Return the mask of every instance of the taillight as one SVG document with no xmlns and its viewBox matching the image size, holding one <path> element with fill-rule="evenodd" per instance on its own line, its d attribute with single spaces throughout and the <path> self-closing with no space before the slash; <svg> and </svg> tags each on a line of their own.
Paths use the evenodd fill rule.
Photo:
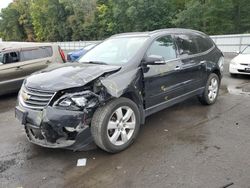
<svg viewBox="0 0 250 188">
<path fill-rule="evenodd" d="M 66 58 L 64 53 L 62 49 L 59 47 L 58 48 L 59 52 L 64 63 L 66 62 Z"/>
<path fill-rule="evenodd" d="M 218 64 L 221 72 L 225 71 L 224 70 L 224 60 L 225 62 L 224 57 L 221 57 L 219 60 Z"/>
</svg>

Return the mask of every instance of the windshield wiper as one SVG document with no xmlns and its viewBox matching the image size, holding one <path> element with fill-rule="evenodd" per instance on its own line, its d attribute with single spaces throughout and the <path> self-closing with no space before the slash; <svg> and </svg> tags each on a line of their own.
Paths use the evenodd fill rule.
<svg viewBox="0 0 250 188">
<path fill-rule="evenodd" d="M 100 61 L 90 61 L 88 62 L 85 63 L 95 64 L 106 65 L 108 65 L 108 63 Z"/>
<path fill-rule="evenodd" d="M 88 63 L 95 64 L 107 65 L 107 63 L 106 62 L 98 61 L 91 61 Z"/>
</svg>

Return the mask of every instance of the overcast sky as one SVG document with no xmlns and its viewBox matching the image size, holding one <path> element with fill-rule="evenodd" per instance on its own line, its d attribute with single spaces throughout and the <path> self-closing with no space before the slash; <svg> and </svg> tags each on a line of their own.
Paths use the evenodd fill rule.
<svg viewBox="0 0 250 188">
<path fill-rule="evenodd" d="M 6 8 L 11 1 L 12 3 L 12 0 L 0 0 L 0 11 L 2 8 Z"/>
</svg>

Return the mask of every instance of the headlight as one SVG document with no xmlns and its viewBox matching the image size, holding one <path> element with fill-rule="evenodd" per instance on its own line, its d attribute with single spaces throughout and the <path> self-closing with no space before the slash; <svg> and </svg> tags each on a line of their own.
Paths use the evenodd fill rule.
<svg viewBox="0 0 250 188">
<path fill-rule="evenodd" d="M 77 94 L 68 94 L 64 95 L 57 100 L 53 105 L 55 107 L 56 107 L 69 110 L 80 110 L 86 106 L 87 106 L 88 102 L 88 99 L 83 95 L 79 95 L 79 93 L 75 93 Z"/>
<path fill-rule="evenodd" d="M 234 65 L 238 65 L 237 64 L 233 59 L 230 63 L 230 64 Z"/>
<path fill-rule="evenodd" d="M 97 97 L 100 97 L 91 91 L 88 90 L 86 91 L 75 93 L 67 93 L 60 97 L 58 100 L 54 102 L 53 107 L 56 107 L 61 109 L 70 110 L 76 111 L 94 107 L 98 104 L 100 99 Z"/>
<path fill-rule="evenodd" d="M 66 98 L 62 100 L 55 105 L 63 107 L 68 107 L 72 105 L 73 102 L 71 102 L 73 101 L 67 98 Z"/>
<path fill-rule="evenodd" d="M 221 71 L 222 73 L 224 69 L 224 57 L 221 57 L 219 60 L 218 65 Z"/>
<path fill-rule="evenodd" d="M 84 107 L 86 105 L 87 101 L 87 99 L 82 96 L 77 96 L 79 97 L 73 97 L 71 98 L 75 103 L 77 106 Z"/>
</svg>

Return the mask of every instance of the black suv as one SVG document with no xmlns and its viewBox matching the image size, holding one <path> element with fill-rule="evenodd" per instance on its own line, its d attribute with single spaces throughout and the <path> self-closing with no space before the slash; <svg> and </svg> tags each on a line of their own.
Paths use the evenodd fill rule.
<svg viewBox="0 0 250 188">
<path fill-rule="evenodd" d="M 198 97 L 202 104 L 211 105 L 217 100 L 223 69 L 224 58 L 222 53 L 208 36 L 201 32 L 184 29 L 165 29 L 150 32 L 138 33 L 128 33 L 115 35 L 98 45 L 86 54 L 75 63 L 55 65 L 29 76 L 24 82 L 19 94 L 16 110 L 16 116 L 25 127 L 26 133 L 30 142 L 43 146 L 53 148 L 63 148 L 75 150 L 86 150 L 94 141 L 97 146 L 108 152 L 115 153 L 123 150 L 133 143 L 138 134 L 140 125 L 144 123 L 147 116 L 194 96 Z"/>
</svg>

